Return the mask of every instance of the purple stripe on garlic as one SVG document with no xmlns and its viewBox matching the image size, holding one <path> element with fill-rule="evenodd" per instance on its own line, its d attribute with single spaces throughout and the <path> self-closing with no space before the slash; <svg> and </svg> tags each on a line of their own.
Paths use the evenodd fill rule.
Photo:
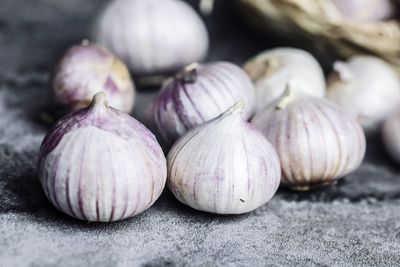
<svg viewBox="0 0 400 267">
<path fill-rule="evenodd" d="M 84 41 L 80 45 L 76 45 L 67 50 L 65 54 L 58 64 L 52 84 L 54 97 L 57 102 L 73 110 L 86 107 L 90 104 L 93 97 L 97 92 L 102 91 L 108 95 L 109 104 L 113 107 L 126 112 L 132 111 L 135 98 L 135 88 L 129 74 L 128 70 L 122 62 L 103 47 Z"/>
<path fill-rule="evenodd" d="M 172 148 L 167 156 L 168 168 L 168 184 L 170 189 L 179 201 L 195 209 L 220 214 L 239 214 L 248 212 L 259 207 L 271 199 L 275 193 L 279 185 L 281 174 L 278 157 L 273 147 L 262 135 L 258 130 L 244 120 L 242 116 L 243 103 L 239 102 L 224 113 L 216 118 L 194 128 L 181 138 Z"/>
<path fill-rule="evenodd" d="M 380 125 L 385 118 L 395 109 L 400 105 L 400 82 L 392 67 L 379 58 L 370 56 L 354 56 L 347 62 L 338 61 L 333 64 L 334 72 L 328 77 L 327 98 L 341 106 L 344 111 L 358 120 L 367 132 L 372 132 L 380 129 Z"/>
<path fill-rule="evenodd" d="M 188 4 L 180 0 L 115 0 L 108 5 L 98 19 L 94 31 L 94 38 L 119 56 L 135 74 L 140 75 L 167 74 L 175 71 L 193 62 L 202 60 L 207 54 L 209 43 L 208 33 L 202 20 Z"/>
<path fill-rule="evenodd" d="M 107 222 L 119 220 L 130 217 L 143 211 L 151 206 L 160 195 L 164 187 L 166 179 L 166 160 L 160 147 L 151 132 L 129 115 L 108 106 L 105 93 L 96 94 L 90 107 L 75 112 L 59 120 L 46 136 L 41 146 L 38 163 L 40 181 L 47 197 L 56 208 L 69 215 L 82 220 Z"/>
<path fill-rule="evenodd" d="M 254 83 L 256 90 L 256 111 L 262 110 L 265 107 L 281 96 L 284 91 L 289 80 L 291 82 L 293 89 L 319 97 L 323 97 L 325 93 L 325 80 L 323 71 L 316 59 L 309 53 L 300 49 L 286 47 L 282 47 L 265 51 L 257 55 L 246 62 L 244 68 Z"/>
<path fill-rule="evenodd" d="M 251 122 L 262 131 L 275 147 L 280 158 L 284 183 L 297 190 L 308 190 L 312 188 L 332 183 L 337 179 L 355 170 L 361 163 L 365 153 L 366 145 L 365 135 L 360 125 L 353 119 L 340 110 L 338 106 L 324 99 L 311 96 L 297 92 L 288 88 L 285 95 L 269 106 L 255 115 Z"/>
<path fill-rule="evenodd" d="M 253 114 L 254 94 L 254 88 L 250 80 L 244 71 L 235 65 L 227 62 L 215 62 L 204 65 L 191 64 L 178 73 L 175 77 L 166 82 L 161 91 L 159 96 L 156 98 L 148 112 L 148 122 L 158 138 L 165 148 L 169 148 L 178 138 L 194 127 L 216 117 L 238 101 L 243 101 L 246 106 L 243 113 L 244 118 L 247 119 Z"/>
</svg>

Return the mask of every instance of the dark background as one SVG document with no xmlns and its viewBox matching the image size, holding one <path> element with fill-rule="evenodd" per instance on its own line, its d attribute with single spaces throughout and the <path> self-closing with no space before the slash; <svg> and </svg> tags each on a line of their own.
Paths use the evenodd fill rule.
<svg viewBox="0 0 400 267">
<path fill-rule="evenodd" d="M 37 180 L 36 157 L 42 139 L 49 126 L 41 119 L 48 108 L 48 81 L 54 64 L 66 48 L 89 36 L 91 24 L 96 14 L 107 1 L 57 0 L 2 0 L 0 7 L 0 266 L 113 266 L 142 265 L 146 266 L 177 265 L 303 265 L 394 266 L 400 264 L 400 170 L 389 158 L 382 147 L 379 135 L 369 137 L 367 157 L 360 169 L 341 180 L 337 185 L 308 193 L 297 193 L 281 189 L 272 201 L 253 212 L 239 216 L 216 216 L 195 211 L 180 204 L 166 191 L 153 207 L 134 218 L 111 224 L 87 223 L 70 218 L 55 210 L 46 199 Z M 269 47 L 288 44 L 272 35 L 261 35 L 251 30 L 237 14 L 231 0 L 218 0 L 213 16 L 205 17 L 211 38 L 211 48 L 208 60 L 226 60 L 241 64 L 251 56 Z M 145 108 L 157 91 L 141 88 L 134 115 L 140 119 Z M 323 64 L 326 71 L 330 68 L 328 64 Z"/>
</svg>

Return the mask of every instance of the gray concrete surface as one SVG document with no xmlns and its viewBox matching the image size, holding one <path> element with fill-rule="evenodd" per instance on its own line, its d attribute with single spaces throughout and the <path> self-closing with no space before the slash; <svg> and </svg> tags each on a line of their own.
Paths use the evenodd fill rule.
<svg viewBox="0 0 400 267">
<path fill-rule="evenodd" d="M 48 126 L 40 118 L 44 111 L 48 110 L 48 78 L 54 62 L 65 48 L 87 36 L 93 18 L 97 11 L 106 1 L 55 0 L 2 0 L 0 4 L 0 266 L 244 266 L 400 266 L 400 168 L 394 165 L 383 150 L 379 137 L 370 137 L 367 158 L 359 170 L 344 179 L 334 186 L 309 193 L 296 193 L 281 189 L 271 202 L 251 213 L 240 216 L 215 216 L 195 211 L 180 204 L 166 191 L 154 206 L 139 216 L 114 224 L 84 223 L 68 217 L 55 210 L 46 199 L 39 185 L 35 163 L 39 146 Z M 225 7 L 230 1 L 220 0 L 215 15 L 207 19 L 212 39 L 212 50 L 209 59 L 223 59 L 241 63 L 249 56 L 262 49 L 280 43 L 269 39 L 260 38 L 242 25 L 230 7 Z M 156 91 L 141 90 L 135 114 L 140 119 L 145 107 Z"/>
</svg>

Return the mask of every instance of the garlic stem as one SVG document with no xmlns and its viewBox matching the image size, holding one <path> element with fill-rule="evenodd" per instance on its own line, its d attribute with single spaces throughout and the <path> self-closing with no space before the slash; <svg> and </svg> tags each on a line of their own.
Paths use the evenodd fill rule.
<svg viewBox="0 0 400 267">
<path fill-rule="evenodd" d="M 345 62 L 338 61 L 334 63 L 333 68 L 335 71 L 339 76 L 342 81 L 348 82 L 352 80 L 354 76 L 353 72 L 351 70 Z"/>
<path fill-rule="evenodd" d="M 179 73 L 178 72 L 177 78 L 180 82 L 187 83 L 193 83 L 197 81 L 199 64 L 195 62 L 187 66 Z"/>
<path fill-rule="evenodd" d="M 91 109 L 96 109 L 106 107 L 108 110 L 108 106 L 109 107 L 106 93 L 102 92 L 99 92 L 94 95 L 92 102 L 90 106 Z"/>
<path fill-rule="evenodd" d="M 278 109 L 284 109 L 291 101 L 293 95 L 293 91 L 291 86 L 289 81 L 286 87 L 284 92 L 283 92 L 279 101 L 276 105 L 275 108 Z"/>
</svg>

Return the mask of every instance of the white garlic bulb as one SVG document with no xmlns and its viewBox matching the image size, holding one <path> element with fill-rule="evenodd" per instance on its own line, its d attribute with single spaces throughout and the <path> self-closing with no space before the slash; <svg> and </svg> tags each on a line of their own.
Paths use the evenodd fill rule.
<svg viewBox="0 0 400 267">
<path fill-rule="evenodd" d="M 165 83 L 158 96 L 153 102 L 147 113 L 147 119 L 148 123 L 162 145 L 166 149 L 170 148 L 176 140 L 192 128 L 218 116 L 235 103 L 242 100 L 246 105 L 243 114 L 245 119 L 250 118 L 253 113 L 254 99 L 254 87 L 248 76 L 240 67 L 228 62 L 218 61 L 220 62 L 211 62 L 203 65 L 193 64 L 189 65 L 168 81 Z"/>
<path fill-rule="evenodd" d="M 167 171 L 165 158 L 161 149 L 152 133 L 128 114 L 108 106 L 105 93 L 101 92 L 95 95 L 92 103 L 89 108 L 79 110 L 61 119 L 47 134 L 41 145 L 38 164 L 39 168 L 39 179 L 47 197 L 56 208 L 69 215 L 82 220 L 107 222 L 119 220 L 130 217 L 143 211 L 151 206 L 161 194 L 165 185 Z"/>
<path fill-rule="evenodd" d="M 396 7 L 392 0 L 332 0 L 335 5 L 343 16 L 345 18 L 352 21 L 360 22 L 375 21 L 384 20 L 390 18 L 395 15 L 396 11 Z"/>
<path fill-rule="evenodd" d="M 400 163 L 400 110 L 397 110 L 391 114 L 385 121 L 383 124 L 382 131 L 383 141 L 386 148 L 389 153 L 393 158 L 396 162 Z"/>
<path fill-rule="evenodd" d="M 265 51 L 257 55 L 251 59 L 245 64 L 244 69 L 249 75 L 255 85 L 256 91 L 256 111 L 260 110 L 271 103 L 282 95 L 289 81 L 293 89 L 319 97 L 323 97 L 325 93 L 325 80 L 323 72 L 317 60 L 309 53 L 300 49 L 285 47 Z"/>
<path fill-rule="evenodd" d="M 85 40 L 82 44 L 76 45 L 68 49 L 58 64 L 55 73 L 52 84 L 53 93 L 56 102 L 66 107 L 70 110 L 75 110 L 89 106 L 94 95 L 100 91 L 105 92 L 108 96 L 108 101 L 111 106 L 125 112 L 131 112 L 133 108 L 135 99 L 135 88 L 130 76 L 129 71 L 123 63 L 105 48 Z"/>
<path fill-rule="evenodd" d="M 324 99 L 311 96 L 288 89 L 285 95 L 280 99 L 260 112 L 252 119 L 252 123 L 265 134 L 275 147 L 280 158 L 284 183 L 297 190 L 307 190 L 332 183 L 337 179 L 355 170 L 360 165 L 365 153 L 366 145 L 365 136 L 361 127 L 354 119 L 342 112 L 338 106 Z"/>
<path fill-rule="evenodd" d="M 173 72 L 193 62 L 200 61 L 206 56 L 209 43 L 208 34 L 204 24 L 195 11 L 186 3 L 180 0 L 116 0 L 111 2 L 101 15 L 96 23 L 94 35 L 96 40 L 108 48 L 121 58 L 135 74 L 140 75 L 164 74 Z"/>
<path fill-rule="evenodd" d="M 261 133 L 248 123 L 243 120 L 241 113 L 243 109 L 243 102 L 239 102 L 220 116 L 193 129 L 180 139 L 172 148 L 167 157 L 168 167 L 168 184 L 170 189 L 179 201 L 195 209 L 220 214 L 239 214 L 251 211 L 262 205 L 271 199 L 278 188 L 281 174 L 279 161 L 276 152 L 270 143 L 263 137 Z"/>
<path fill-rule="evenodd" d="M 358 120 L 367 132 L 371 132 L 378 129 L 383 119 L 395 109 L 400 103 L 400 84 L 397 75 L 391 67 L 381 59 L 370 56 L 356 56 L 351 58 L 348 62 L 343 62 L 339 61 L 334 63 L 334 72 L 328 77 L 327 97 L 342 107 L 344 111 Z"/>
</svg>

